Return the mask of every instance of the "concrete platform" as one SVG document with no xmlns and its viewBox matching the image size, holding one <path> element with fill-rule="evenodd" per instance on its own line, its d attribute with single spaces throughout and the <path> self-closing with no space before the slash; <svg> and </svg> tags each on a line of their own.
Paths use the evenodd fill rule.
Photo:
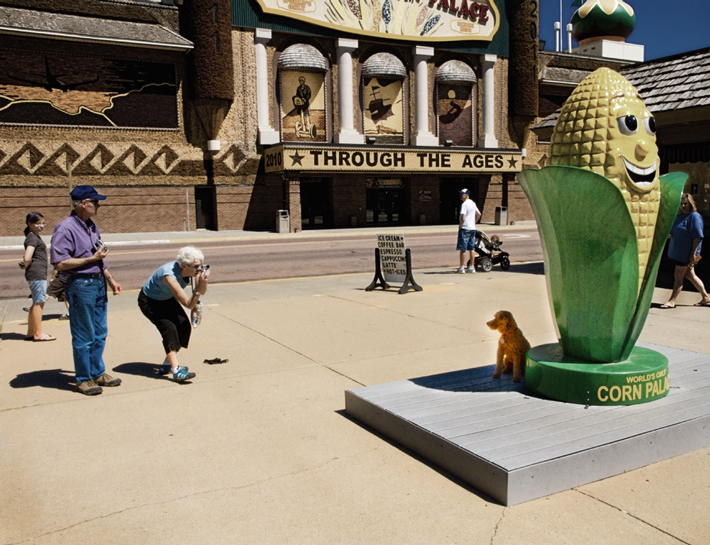
<svg viewBox="0 0 710 545">
<path fill-rule="evenodd" d="M 710 446 L 710 355 L 645 343 L 637 344 L 662 352 L 669 359 L 670 393 L 661 400 L 633 406 L 604 407 L 569 404 L 537 398 L 521 384 L 512 383 L 509 375 L 501 380 L 492 380 L 493 366 L 482 367 L 347 390 L 345 394 L 346 410 L 350 415 L 451 473 L 504 505 L 513 505 L 616 475 L 705 447 Z"/>
</svg>

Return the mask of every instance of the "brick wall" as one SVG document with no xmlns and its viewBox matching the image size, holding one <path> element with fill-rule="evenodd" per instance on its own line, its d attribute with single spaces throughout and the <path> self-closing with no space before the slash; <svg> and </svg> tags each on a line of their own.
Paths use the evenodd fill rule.
<svg viewBox="0 0 710 545">
<path fill-rule="evenodd" d="M 187 225 L 186 196 L 184 187 L 152 187 L 106 188 L 96 187 L 98 192 L 108 197 L 101 205 L 95 220 L 102 233 L 144 232 L 163 231 L 183 231 Z M 45 235 L 50 234 L 57 223 L 69 215 L 71 211 L 71 202 L 68 189 L 52 188 L 0 188 L 0 213 L 4 219 L 0 225 L 0 235 L 5 236 L 21 235 L 24 228 L 24 220 L 27 213 L 38 211 L 44 215 L 47 223 Z M 195 230 L 194 203 L 194 188 L 188 188 L 188 196 L 190 204 L 190 229 Z"/>
<path fill-rule="evenodd" d="M 365 177 L 354 175 L 338 175 L 333 176 L 333 228 L 349 228 L 351 225 L 350 217 L 355 215 L 358 227 L 362 227 L 366 226 L 366 196 Z"/>
<path fill-rule="evenodd" d="M 431 177 L 425 176 L 412 176 L 409 183 L 410 191 L 409 200 L 410 204 L 411 225 L 420 225 L 420 216 L 425 215 L 425 224 L 429 225 L 438 224 L 440 212 L 439 207 L 439 183 L 431 183 Z M 431 195 L 420 195 L 420 191 L 426 191 Z M 429 198 L 431 200 L 421 200 Z"/>
</svg>

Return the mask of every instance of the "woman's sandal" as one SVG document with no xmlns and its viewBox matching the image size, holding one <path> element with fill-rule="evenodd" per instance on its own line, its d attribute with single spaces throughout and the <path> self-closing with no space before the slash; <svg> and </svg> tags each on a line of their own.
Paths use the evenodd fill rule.
<svg viewBox="0 0 710 545">
<path fill-rule="evenodd" d="M 56 340 L 56 337 L 54 337 L 48 334 L 45 334 L 41 337 L 37 338 L 33 338 L 34 343 L 35 342 L 41 342 L 52 341 Z"/>
<path fill-rule="evenodd" d="M 670 305 L 667 303 L 664 304 L 659 306 L 659 308 L 664 309 L 671 309 L 675 308 L 675 305 Z"/>
<path fill-rule="evenodd" d="M 710 301 L 701 301 L 693 305 L 696 307 L 710 307 Z"/>
</svg>

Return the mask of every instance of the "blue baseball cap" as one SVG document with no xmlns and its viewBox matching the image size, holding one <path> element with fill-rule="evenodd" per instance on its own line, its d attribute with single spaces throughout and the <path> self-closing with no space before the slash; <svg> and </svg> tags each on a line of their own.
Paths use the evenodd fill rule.
<svg viewBox="0 0 710 545">
<path fill-rule="evenodd" d="M 470 196 L 470 191 L 467 189 L 465 188 L 459 191 L 460 194 L 465 194 Z"/>
<path fill-rule="evenodd" d="M 81 185 L 76 187 L 71 191 L 70 196 L 73 201 L 81 201 L 87 199 L 105 200 L 107 197 L 99 194 L 92 186 L 88 185 Z"/>
</svg>

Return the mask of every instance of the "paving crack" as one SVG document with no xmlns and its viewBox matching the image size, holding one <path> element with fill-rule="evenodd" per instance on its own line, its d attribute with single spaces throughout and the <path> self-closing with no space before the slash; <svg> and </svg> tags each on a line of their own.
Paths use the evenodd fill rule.
<svg viewBox="0 0 710 545">
<path fill-rule="evenodd" d="M 630 517 L 639 522 L 678 541 L 680 543 L 687 545 L 692 545 L 692 544 L 645 520 L 609 502 L 595 496 L 578 488 L 574 488 L 575 491 L 620 512 L 625 515 Z"/>
<path fill-rule="evenodd" d="M 503 509 L 499 520 L 496 524 L 493 534 L 490 541 L 490 545 L 493 545 L 494 541 L 497 536 L 498 530 L 506 515 L 507 507 L 503 507 Z"/>
<path fill-rule="evenodd" d="M 351 381 L 360 386 L 365 386 L 365 384 L 330 366 L 311 357 L 306 354 L 295 349 L 259 331 L 224 314 L 217 312 L 215 312 L 224 318 L 282 347 L 312 362 L 317 365 L 327 369 L 334 373 Z"/>
<path fill-rule="evenodd" d="M 168 500 L 142 504 L 137 506 L 131 506 L 124 509 L 98 516 L 78 522 L 74 524 L 22 540 L 22 541 L 8 542 L 4 545 L 21 545 L 25 543 L 30 543 L 42 538 L 70 530 L 81 526 L 136 510 L 151 507 L 166 505 L 187 499 L 228 491 L 235 491 L 244 490 L 270 482 L 292 477 L 311 472 L 318 471 L 341 459 L 350 458 L 364 454 L 361 452 L 345 457 L 333 457 L 316 466 L 278 475 L 261 480 L 238 486 L 231 486 L 201 491 L 172 498 Z M 375 450 L 370 448 L 368 451 Z"/>
</svg>

